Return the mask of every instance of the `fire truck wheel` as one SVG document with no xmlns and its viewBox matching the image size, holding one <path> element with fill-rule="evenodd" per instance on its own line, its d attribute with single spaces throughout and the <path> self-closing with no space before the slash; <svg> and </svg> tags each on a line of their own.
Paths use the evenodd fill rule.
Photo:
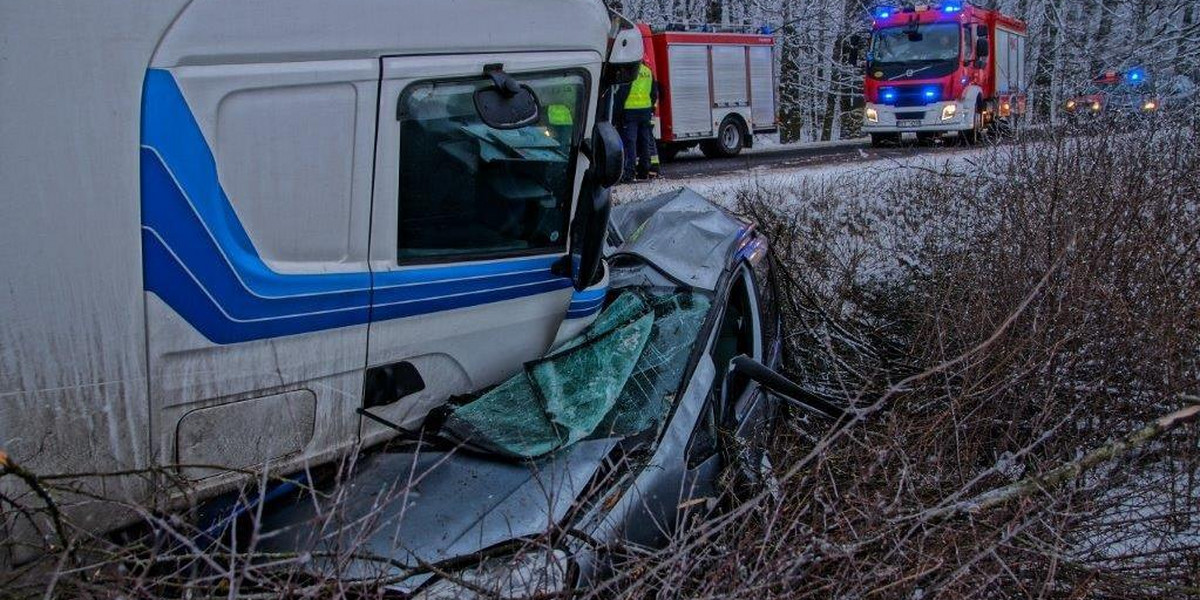
<svg viewBox="0 0 1200 600">
<path fill-rule="evenodd" d="M 701 143 L 701 149 L 705 156 L 712 158 L 728 158 L 738 155 L 744 146 L 745 138 L 745 132 L 739 123 L 733 118 L 726 118 L 721 124 L 716 139 L 708 140 Z"/>
<path fill-rule="evenodd" d="M 684 150 L 684 148 L 678 145 L 669 143 L 660 143 L 658 147 L 658 154 L 662 162 L 671 162 L 675 160 L 680 152 Z"/>
<path fill-rule="evenodd" d="M 980 143 L 985 139 L 987 126 L 985 122 L 985 115 L 983 111 L 977 110 L 974 116 L 973 128 L 961 131 L 961 140 L 967 145 L 974 145 Z"/>
</svg>

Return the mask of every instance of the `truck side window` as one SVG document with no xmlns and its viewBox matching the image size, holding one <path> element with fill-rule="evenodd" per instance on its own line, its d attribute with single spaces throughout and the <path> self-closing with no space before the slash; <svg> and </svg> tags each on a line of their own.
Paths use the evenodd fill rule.
<svg viewBox="0 0 1200 600">
<path fill-rule="evenodd" d="M 963 27 L 963 57 L 964 63 L 965 63 L 975 60 L 975 43 L 974 30 L 972 25 L 966 24 Z"/>
<path fill-rule="evenodd" d="M 400 141 L 398 241 L 397 258 L 402 262 L 483 256 L 551 253 L 564 250 L 569 209 L 573 194 L 576 154 L 585 122 L 586 80 L 580 73 L 560 73 L 519 78 L 536 92 L 540 102 L 541 122 L 515 130 L 496 130 L 483 123 L 475 111 L 474 92 L 487 84 L 483 80 L 416 83 L 401 96 L 398 117 L 401 122 Z"/>
</svg>

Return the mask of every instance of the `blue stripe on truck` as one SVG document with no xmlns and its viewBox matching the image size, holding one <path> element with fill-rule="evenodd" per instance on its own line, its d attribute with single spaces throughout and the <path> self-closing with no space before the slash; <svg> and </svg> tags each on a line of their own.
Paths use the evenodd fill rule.
<svg viewBox="0 0 1200 600">
<path fill-rule="evenodd" d="M 220 184 L 214 157 L 172 74 L 155 68 L 147 72 L 143 98 L 141 170 L 143 262 L 145 286 L 213 343 L 228 344 L 293 335 L 476 306 L 571 288 L 572 280 L 553 274 L 551 268 L 559 257 L 551 256 L 409 269 L 382 273 L 284 274 L 274 272 L 259 256 Z M 594 299 L 578 305 L 578 295 L 569 308 L 572 316 L 593 307 Z"/>
</svg>

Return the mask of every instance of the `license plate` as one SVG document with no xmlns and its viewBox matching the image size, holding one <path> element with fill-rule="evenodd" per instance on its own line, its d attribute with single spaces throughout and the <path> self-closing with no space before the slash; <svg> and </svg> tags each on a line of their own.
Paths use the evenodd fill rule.
<svg viewBox="0 0 1200 600">
<path fill-rule="evenodd" d="M 905 128 L 913 128 L 918 127 L 922 125 L 922 121 L 915 119 L 907 119 L 903 120 L 898 120 L 897 123 L 898 127 Z"/>
</svg>

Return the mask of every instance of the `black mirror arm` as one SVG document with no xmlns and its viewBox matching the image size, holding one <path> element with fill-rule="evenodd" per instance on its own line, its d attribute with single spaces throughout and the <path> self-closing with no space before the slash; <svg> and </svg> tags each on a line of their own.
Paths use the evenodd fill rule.
<svg viewBox="0 0 1200 600">
<path fill-rule="evenodd" d="M 500 65 L 489 65 L 485 70 L 485 74 L 492 82 L 497 91 L 506 98 L 511 98 L 517 95 L 521 90 L 520 84 L 513 78 L 506 73 Z"/>
<path fill-rule="evenodd" d="M 791 403 L 806 409 L 811 410 L 840 421 L 847 416 L 846 410 L 803 388 L 761 363 L 747 356 L 743 355 L 735 358 L 731 361 L 732 367 L 738 372 Z"/>
</svg>

